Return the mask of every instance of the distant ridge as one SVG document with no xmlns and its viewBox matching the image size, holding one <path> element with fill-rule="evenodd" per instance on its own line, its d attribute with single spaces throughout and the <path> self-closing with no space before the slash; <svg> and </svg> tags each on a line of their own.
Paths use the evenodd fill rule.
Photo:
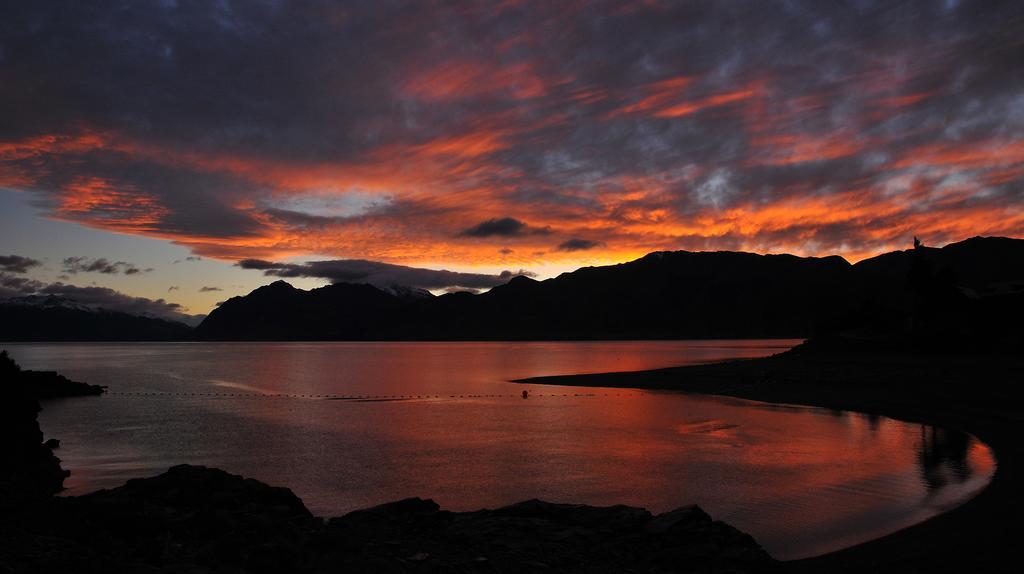
<svg viewBox="0 0 1024 574">
<path fill-rule="evenodd" d="M 838 255 L 820 258 L 731 252 L 656 251 L 629 263 L 581 268 L 541 282 L 521 275 L 482 294 L 458 292 L 435 296 L 425 290 L 403 286 L 340 283 L 306 291 L 279 280 L 224 302 L 194 329 L 174 321 L 101 309 L 56 296 L 32 296 L 0 300 L 0 341 L 336 340 L 559 340 L 807 337 L 854 328 L 876 333 L 906 331 L 922 301 L 911 289 L 910 276 L 923 263 L 942 293 L 929 295 L 931 305 L 940 309 L 927 321 L 935 336 L 952 329 L 962 333 L 996 329 L 1018 314 L 1024 298 L 1024 240 L 998 237 L 975 237 L 940 248 L 924 247 L 886 253 L 852 265 Z M 981 312 L 985 317 L 965 324 L 965 316 Z"/>
<path fill-rule="evenodd" d="M 341 283 L 304 292 L 280 280 L 242 297 L 233 297 L 212 312 L 195 330 L 194 337 L 207 340 L 520 340 L 804 337 L 869 314 L 898 323 L 909 307 L 907 280 L 914 263 L 914 249 L 884 254 L 852 265 L 838 255 L 820 258 L 731 252 L 656 251 L 632 262 L 600 267 L 585 267 L 542 282 L 520 276 L 483 294 L 453 293 L 435 297 L 409 295 L 412 291 Z M 984 296 L 985 289 L 1010 289 L 1017 280 L 1024 286 L 1024 240 L 976 237 L 941 248 L 922 248 L 918 253 L 974 296 Z"/>
<path fill-rule="evenodd" d="M 29 296 L 0 300 L 0 341 L 159 341 L 182 340 L 191 337 L 192 329 L 185 324 L 155 317 L 136 315 L 87 306 L 67 298 L 51 295 L 47 296 Z"/>
</svg>

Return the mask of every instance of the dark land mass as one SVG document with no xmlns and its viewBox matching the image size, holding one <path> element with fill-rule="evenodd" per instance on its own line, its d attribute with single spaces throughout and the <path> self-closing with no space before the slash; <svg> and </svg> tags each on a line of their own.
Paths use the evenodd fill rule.
<svg viewBox="0 0 1024 574">
<path fill-rule="evenodd" d="M 408 297 L 371 286 L 339 283 L 305 292 L 281 280 L 227 301 L 211 312 L 191 335 L 200 340 L 523 340 L 762 338 L 806 338 L 848 323 L 851 317 L 869 320 L 874 330 L 900 330 L 912 309 L 905 283 L 917 261 L 926 263 L 963 304 L 1024 295 L 1024 240 L 1001 238 L 974 238 L 938 249 L 925 247 L 882 255 L 852 265 L 839 257 L 814 258 L 729 252 L 656 252 L 626 264 L 583 268 L 542 282 L 520 276 L 483 294 L 454 293 L 436 297 Z"/>
<path fill-rule="evenodd" d="M 168 341 L 189 339 L 193 328 L 179 322 L 103 309 L 92 309 L 60 297 L 31 296 L 0 301 L 0 341 Z"/>
<path fill-rule="evenodd" d="M 84 306 L 67 299 L 32 296 L 0 301 L 0 341 L 363 340 L 575 340 L 758 338 L 803 338 L 820 335 L 857 317 L 875 331 L 900 330 L 913 310 L 905 283 L 907 277 L 922 260 L 963 301 L 979 307 L 999 298 L 1024 296 L 1024 240 L 994 237 L 976 237 L 938 249 L 926 247 L 889 253 L 852 264 L 837 256 L 817 258 L 732 252 L 656 252 L 624 264 L 583 268 L 540 282 L 521 275 L 482 294 L 459 292 L 435 297 L 426 291 L 399 286 L 379 287 L 366 284 L 337 283 L 306 292 L 280 280 L 224 302 L 193 329 L 183 323 Z"/>
<path fill-rule="evenodd" d="M 624 506 L 594 507 L 531 500 L 498 509 L 458 513 L 441 510 L 434 501 L 411 498 L 326 520 L 314 517 L 291 491 L 210 468 L 181 465 L 153 478 L 131 480 L 121 487 L 77 497 L 55 497 L 68 473 L 53 454 L 57 441 L 44 441 L 37 421 L 38 397 L 77 396 L 102 393 L 102 388 L 74 382 L 54 374 L 23 371 L 4 353 L 0 353 L 0 387 L 6 395 L 0 414 L 0 567 L 5 572 L 74 573 L 143 572 L 485 572 L 779 572 L 779 565 L 750 537 L 691 506 L 655 516 L 643 509 Z"/>
<path fill-rule="evenodd" d="M 122 487 L 78 497 L 58 498 L 4 517 L 0 561 L 13 571 L 101 573 L 112 572 L 440 572 L 779 572 L 779 567 L 749 536 L 712 519 L 697 507 L 685 507 L 655 517 L 643 509 L 620 506 L 606 508 L 528 501 L 498 509 L 459 513 L 443 511 L 432 501 L 412 498 L 325 520 L 313 516 L 289 489 L 272 487 L 215 469 L 182 465 L 153 478 L 131 480 Z"/>
<path fill-rule="evenodd" d="M 992 482 L 981 494 L 956 509 L 886 537 L 820 557 L 785 564 L 792 572 L 999 572 L 1020 571 L 1019 548 L 1020 519 L 1024 514 L 1024 482 L 1021 467 L 1024 388 L 1024 353 L 943 353 L 848 350 L 836 345 L 817 345 L 813 343 L 767 358 L 635 372 L 548 377 L 518 381 L 531 384 L 658 389 L 719 395 L 768 402 L 857 411 L 955 429 L 973 434 L 992 447 L 998 466 Z"/>
</svg>

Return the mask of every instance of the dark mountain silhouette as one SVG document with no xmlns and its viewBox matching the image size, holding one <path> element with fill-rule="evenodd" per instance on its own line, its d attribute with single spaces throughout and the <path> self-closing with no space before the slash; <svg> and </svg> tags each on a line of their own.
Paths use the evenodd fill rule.
<svg viewBox="0 0 1024 574">
<path fill-rule="evenodd" d="M 560 339 L 806 337 L 817 333 L 860 330 L 872 333 L 906 333 L 924 314 L 910 277 L 915 268 L 927 267 L 927 283 L 947 285 L 946 299 L 929 301 L 948 325 L 948 310 L 967 305 L 967 313 L 1005 304 L 997 295 L 1012 297 L 1015 289 L 1024 290 L 1024 240 L 1002 238 L 974 238 L 939 249 L 924 247 L 881 255 L 852 265 L 840 257 L 810 258 L 730 252 L 656 252 L 631 262 L 609 266 L 583 268 L 542 282 L 520 276 L 483 294 L 453 293 L 437 297 L 409 296 L 409 291 L 376 288 L 368 285 L 336 284 L 307 292 L 280 281 L 230 300 L 212 312 L 194 332 L 199 339 L 295 340 L 300 339 Z"/>
<path fill-rule="evenodd" d="M 0 340 L 324 340 L 609 339 L 806 337 L 828 333 L 874 341 L 887 338 L 903 342 L 909 338 L 923 345 L 973 338 L 978 345 L 1014 336 L 1010 319 L 1024 320 L 1024 240 L 976 237 L 941 248 L 919 247 L 885 254 L 852 265 L 838 256 L 815 258 L 735 252 L 656 252 L 624 264 L 582 268 L 542 282 L 520 276 L 483 294 L 460 292 L 436 296 L 417 288 L 340 283 L 305 292 L 281 280 L 220 304 L 195 330 L 172 321 L 92 308 L 53 298 L 25 298 L 0 301 Z"/>
<path fill-rule="evenodd" d="M 478 296 L 453 298 L 449 306 L 421 305 L 411 317 L 416 322 L 401 329 L 421 337 L 528 338 L 586 339 L 595 338 L 673 338 L 799 336 L 810 331 L 819 316 L 830 313 L 835 289 L 841 288 L 851 266 L 838 256 L 821 259 L 790 256 L 724 252 L 711 253 L 657 252 L 631 262 L 613 266 L 584 268 L 543 282 L 521 277 Z"/>
<path fill-rule="evenodd" d="M 196 330 L 196 337 L 207 339 L 569 339 L 799 336 L 811 330 L 817 317 L 828 312 L 851 267 L 841 257 L 818 258 L 740 253 L 658 252 L 629 263 L 605 267 L 588 267 L 541 282 L 520 276 L 483 294 L 455 293 L 429 298 L 400 298 L 368 285 L 337 284 L 309 291 L 297 290 L 281 280 L 244 296 L 232 298 L 211 313 Z"/>
<path fill-rule="evenodd" d="M 255 290 L 244 297 L 232 297 L 212 312 L 217 315 L 213 321 L 204 320 L 196 330 L 196 336 L 206 339 L 257 340 L 295 340 L 372 339 L 381 337 L 385 325 L 393 324 L 402 310 L 411 305 L 407 300 L 370 285 L 341 283 L 306 291 L 295 288 L 286 282 L 280 280 Z"/>
<path fill-rule="evenodd" d="M 0 341 L 154 341 L 181 340 L 189 337 L 192 330 L 185 324 L 158 318 L 88 307 L 60 297 L 29 296 L 15 299 L 0 300 Z"/>
<path fill-rule="evenodd" d="M 916 241 L 914 249 L 890 253 L 859 262 L 854 268 L 861 300 L 852 307 L 852 314 L 837 322 L 838 328 L 825 329 L 844 336 L 848 342 L 867 336 L 873 346 L 928 349 L 971 348 L 977 350 L 1019 346 L 1021 338 L 1017 326 L 1024 317 L 1024 241 L 1016 239 L 975 237 L 943 248 L 930 248 Z"/>
<path fill-rule="evenodd" d="M 999 237 L 975 237 L 940 248 L 922 247 L 915 249 L 892 252 L 861 261 L 854 266 L 860 276 L 880 286 L 898 283 L 906 279 L 911 270 L 916 252 L 920 252 L 936 271 L 951 273 L 958 285 L 976 289 L 1007 282 L 1018 281 L 1024 284 L 1024 240 Z"/>
</svg>

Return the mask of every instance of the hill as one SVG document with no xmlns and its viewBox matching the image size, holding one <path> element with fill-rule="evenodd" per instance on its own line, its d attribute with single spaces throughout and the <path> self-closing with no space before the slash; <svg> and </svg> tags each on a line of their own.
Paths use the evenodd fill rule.
<svg viewBox="0 0 1024 574">
<path fill-rule="evenodd" d="M 852 265 L 838 256 L 820 258 L 729 252 L 656 252 L 624 264 L 583 268 L 542 282 L 520 276 L 483 294 L 453 293 L 435 297 L 403 297 L 396 289 L 340 283 L 304 292 L 281 280 L 228 301 L 211 313 L 194 332 L 198 339 L 237 340 L 296 340 L 631 339 L 800 337 L 857 328 L 903 333 L 924 308 L 932 319 L 918 323 L 943 330 L 950 324 L 962 330 L 954 315 L 998 307 L 1024 289 L 1024 240 L 979 237 L 937 248 L 922 247 L 884 254 Z"/>
<path fill-rule="evenodd" d="M 53 296 L 46 297 L 29 296 L 0 301 L 0 341 L 157 341 L 182 340 L 190 337 L 192 329 L 185 324 L 154 317 L 136 315 L 81 305 L 67 299 Z"/>
</svg>

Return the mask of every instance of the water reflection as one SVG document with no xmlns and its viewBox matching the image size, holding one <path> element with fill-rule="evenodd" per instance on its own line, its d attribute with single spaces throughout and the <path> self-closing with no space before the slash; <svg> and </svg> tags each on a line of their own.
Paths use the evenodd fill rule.
<svg viewBox="0 0 1024 574">
<path fill-rule="evenodd" d="M 972 475 L 972 467 L 968 459 L 973 438 L 966 433 L 956 430 L 939 428 L 922 425 L 920 429 L 921 438 L 918 456 L 921 476 L 929 490 L 939 490 L 952 482 L 965 483 Z"/>
<path fill-rule="evenodd" d="M 454 511 L 493 507 L 532 497 L 600 505 L 627 503 L 660 513 L 692 502 L 751 534 L 778 558 L 793 558 L 828 551 L 902 528 L 961 502 L 985 485 L 995 466 L 987 448 L 971 438 L 882 417 L 803 407 L 636 390 L 527 387 L 504 382 L 516 378 L 563 373 L 655 368 L 669 365 L 779 352 L 779 342 L 730 342 L 326 344 L 101 345 L 23 345 L 12 348 L 14 357 L 28 368 L 55 368 L 74 378 L 110 386 L 111 394 L 97 399 L 47 404 L 40 420 L 46 434 L 62 439 L 61 457 L 74 474 L 67 483 L 72 494 L 121 484 L 129 477 L 155 474 L 178 462 L 206 464 L 292 488 L 316 514 L 330 516 L 410 496 L 430 497 Z M 333 400 L 324 396 L 359 396 L 363 399 Z"/>
</svg>

